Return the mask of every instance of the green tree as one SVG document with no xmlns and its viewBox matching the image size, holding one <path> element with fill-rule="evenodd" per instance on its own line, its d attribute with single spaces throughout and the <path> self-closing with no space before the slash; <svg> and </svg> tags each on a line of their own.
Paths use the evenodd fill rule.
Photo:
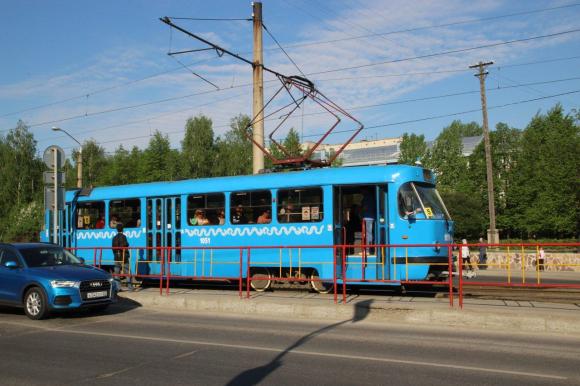
<svg viewBox="0 0 580 386">
<path fill-rule="evenodd" d="M 43 188 L 42 177 L 43 163 L 36 155 L 36 141 L 23 122 L 19 121 L 16 127 L 8 132 L 5 138 L 0 138 L 0 163 L 2 170 L 0 174 L 0 240 L 9 241 L 24 241 L 37 240 L 38 233 L 42 216 L 42 210 L 35 209 L 42 206 L 42 194 Z"/>
<path fill-rule="evenodd" d="M 247 115 L 240 115 L 232 119 L 229 131 L 225 134 L 223 140 L 221 137 L 216 140 L 216 159 L 213 171 L 213 176 L 222 176 L 245 175 L 252 173 L 252 143 L 248 138 L 246 134 L 246 128 L 251 120 Z"/>
<path fill-rule="evenodd" d="M 452 191 L 446 191 L 441 194 L 444 201 L 449 211 L 451 216 L 455 223 L 455 238 L 458 239 L 464 238 L 474 240 L 486 233 L 486 222 L 483 214 L 484 210 L 480 199 L 467 193 Z"/>
<path fill-rule="evenodd" d="M 513 231 L 522 231 L 526 237 L 533 235 L 540 237 L 569 237 L 578 235 L 580 195 L 580 127 L 572 115 L 565 115 L 562 106 L 558 104 L 544 115 L 536 114 L 524 131 L 521 142 L 521 152 L 516 159 L 513 174 L 513 186 L 506 204 Z"/>
<path fill-rule="evenodd" d="M 277 146 L 272 142 L 269 147 L 269 151 L 272 156 L 277 159 L 281 160 L 289 158 L 293 158 L 301 156 L 303 154 L 302 147 L 300 141 L 300 137 L 297 131 L 292 127 L 285 138 L 281 143 L 281 145 L 288 154 L 286 154 Z M 273 165 L 272 161 L 266 156 L 265 163 L 265 168 L 271 168 Z"/>
<path fill-rule="evenodd" d="M 134 171 L 129 161 L 130 157 L 130 154 L 121 144 L 112 156 L 107 158 L 107 169 L 103 171 L 103 175 L 100 179 L 103 185 L 124 185 L 132 182 Z"/>
<path fill-rule="evenodd" d="M 194 178 L 207 177 L 211 176 L 215 161 L 214 134 L 212 126 L 212 120 L 205 116 L 201 115 L 194 118 L 188 118 L 186 125 L 186 130 L 184 138 L 181 143 L 182 147 L 183 165 L 184 170 L 183 175 L 187 178 Z"/>
<path fill-rule="evenodd" d="M 98 144 L 96 140 L 92 139 L 84 142 L 82 148 L 83 176 L 83 187 L 99 186 L 103 184 L 102 180 L 105 173 L 104 173 L 107 167 L 107 160 L 104 148 Z M 78 150 L 75 149 L 72 154 L 72 158 L 75 160 L 75 171 L 78 166 L 76 162 L 78 159 Z M 76 183 L 76 176 L 74 180 Z"/>
<path fill-rule="evenodd" d="M 398 163 L 403 164 L 414 165 L 417 160 L 423 160 L 427 152 L 427 146 L 424 135 L 420 135 L 404 133 L 400 145 L 400 153 Z"/>
<path fill-rule="evenodd" d="M 510 227 L 510 220 L 506 212 L 507 200 L 511 193 L 511 189 L 513 185 L 515 162 L 520 150 L 522 132 L 514 128 L 510 128 L 507 124 L 499 122 L 496 126 L 495 131 L 490 132 L 490 141 L 492 157 L 492 164 L 494 179 L 494 196 L 495 208 L 498 230 L 506 229 Z M 486 165 L 484 142 L 482 140 L 469 157 L 469 191 L 481 200 L 486 222 L 486 230 L 489 226 L 488 201 Z"/>
<path fill-rule="evenodd" d="M 178 163 L 179 155 L 178 151 L 171 149 L 168 136 L 156 131 L 149 143 L 148 148 L 144 151 L 143 160 L 143 164 L 145 168 L 142 175 L 144 182 L 163 181 L 168 181 L 175 180 L 179 177 Z"/>
<path fill-rule="evenodd" d="M 473 122 L 465 124 L 457 120 L 450 125 L 443 129 L 435 141 L 432 148 L 428 151 L 424 162 L 426 166 L 434 169 L 437 173 L 439 183 L 441 190 L 452 190 L 465 192 L 469 192 L 469 179 L 467 175 L 468 166 L 467 159 L 463 154 L 462 141 L 463 137 L 480 135 L 482 130 L 477 123 Z"/>
<path fill-rule="evenodd" d="M 290 128 L 290 129 L 283 143 L 284 147 L 289 154 L 290 157 L 300 157 L 303 153 L 300 141 L 300 137 L 298 132 L 294 128 Z"/>
</svg>

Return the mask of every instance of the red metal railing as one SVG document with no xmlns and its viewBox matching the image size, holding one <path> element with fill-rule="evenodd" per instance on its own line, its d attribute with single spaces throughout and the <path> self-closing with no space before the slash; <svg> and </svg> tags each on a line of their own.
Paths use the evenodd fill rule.
<svg viewBox="0 0 580 386">
<path fill-rule="evenodd" d="M 580 248 L 580 243 L 535 243 L 528 244 L 392 244 L 309 246 L 245 246 L 223 247 L 129 247 L 122 248 L 102 247 L 82 247 L 68 248 L 74 252 L 92 250 L 93 262 L 97 267 L 114 266 L 116 262 L 112 259 L 103 261 L 103 250 L 116 250 L 127 251 L 135 257 L 120 261 L 121 273 L 111 273 L 115 277 L 158 279 L 160 294 L 170 295 L 170 283 L 172 279 L 187 279 L 213 281 L 238 281 L 239 298 L 243 297 L 245 281 L 245 297 L 249 298 L 253 280 L 264 280 L 263 277 L 252 279 L 252 270 L 277 265 L 272 262 L 265 262 L 258 259 L 252 261 L 252 252 L 261 253 L 263 259 L 263 251 L 276 251 L 280 254 L 279 267 L 279 275 L 269 275 L 268 280 L 279 282 L 292 282 L 296 281 L 310 283 L 318 282 L 322 285 L 329 282 L 318 277 L 303 277 L 301 270 L 324 264 L 332 264 L 332 289 L 335 303 L 338 303 L 339 283 L 341 288 L 343 304 L 347 302 L 347 284 L 373 283 L 410 285 L 415 284 L 447 286 L 450 307 L 454 307 L 455 289 L 457 289 L 459 307 L 463 307 L 464 288 L 468 286 L 495 287 L 566 288 L 580 289 L 580 272 L 569 272 L 571 277 L 575 273 L 578 277 L 576 281 L 572 280 L 556 283 L 542 282 L 543 269 L 561 267 L 580 267 L 580 260 L 576 263 L 552 262 L 547 256 L 540 262 L 539 248 Z M 483 281 L 466 281 L 464 277 L 463 255 L 462 246 L 472 247 L 485 247 L 488 252 L 497 253 L 507 249 L 506 263 L 491 263 L 477 262 L 473 265 L 474 269 L 494 267 L 495 272 L 507 272 L 507 280 Z M 211 272 L 207 276 L 203 270 L 201 276 L 196 273 L 197 260 L 174 261 L 173 257 L 178 250 L 183 255 L 190 251 L 199 251 L 212 253 L 218 250 L 235 252 L 229 260 L 214 261 L 210 258 L 209 266 L 224 264 L 237 265 L 237 275 L 229 277 L 217 277 Z M 448 271 L 447 281 L 409 280 L 409 268 L 424 265 L 439 265 Z M 408 251 L 412 248 L 416 250 L 422 248 L 447 248 L 447 259 L 446 263 L 420 262 L 409 262 Z M 301 250 L 319 250 L 332 249 L 332 261 L 314 261 L 300 258 Z M 535 283 L 526 282 L 527 267 L 526 254 L 530 254 L 529 248 L 535 249 Z M 515 275 L 511 272 L 513 264 L 510 254 L 514 249 L 518 250 L 520 267 L 516 270 L 521 273 L 522 283 L 511 282 Z M 383 269 L 383 278 L 370 279 L 366 277 L 366 268 L 373 265 Z M 186 275 L 172 272 L 172 266 L 193 266 L 193 275 Z M 150 264 L 159 268 L 157 273 L 144 273 L 139 270 L 141 264 Z M 370 248 L 381 252 L 381 258 L 372 263 L 366 252 Z M 405 251 L 405 264 L 399 264 L 397 254 L 400 249 Z M 347 255 L 347 250 L 361 247 L 361 255 Z M 360 277 L 349 276 L 348 272 L 357 271 L 348 267 L 360 267 Z M 284 251 L 288 252 L 290 265 L 283 265 L 282 255 Z M 299 251 L 298 264 L 293 266 L 292 251 Z M 457 250 L 457 269 L 454 270 L 453 250 Z M 138 260 L 144 254 L 157 258 L 152 260 Z M 454 287 L 453 271 L 458 272 L 457 288 Z M 385 273 L 385 264 L 389 267 L 388 279 Z M 282 272 L 289 268 L 289 275 L 284 277 Z M 128 272 L 124 272 L 125 265 L 129 267 Z M 202 260 L 202 268 L 207 263 Z M 291 275 L 297 273 L 296 277 Z"/>
</svg>

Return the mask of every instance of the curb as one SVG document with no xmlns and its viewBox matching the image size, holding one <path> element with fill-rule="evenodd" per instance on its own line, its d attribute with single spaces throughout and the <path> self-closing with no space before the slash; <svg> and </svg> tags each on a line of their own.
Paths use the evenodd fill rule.
<svg viewBox="0 0 580 386">
<path fill-rule="evenodd" d="M 401 303 L 377 302 L 373 299 L 355 301 L 345 304 L 335 304 L 324 299 L 270 298 L 241 299 L 237 296 L 227 295 L 212 295 L 192 293 L 188 294 L 173 294 L 166 296 L 152 293 L 134 292 L 122 292 L 118 297 L 131 300 L 146 308 L 179 311 L 250 315 L 260 315 L 278 318 L 293 318 L 307 320 L 341 320 L 348 319 L 399 324 L 413 324 L 425 326 L 472 328 L 500 331 L 535 333 L 553 333 L 580 336 L 580 310 L 564 310 L 512 307 L 467 306 L 462 310 L 448 308 L 445 302 L 429 303 Z"/>
</svg>

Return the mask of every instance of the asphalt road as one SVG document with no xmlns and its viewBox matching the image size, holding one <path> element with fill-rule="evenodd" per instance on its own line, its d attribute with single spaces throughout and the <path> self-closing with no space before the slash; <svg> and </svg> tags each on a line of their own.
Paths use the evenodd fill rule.
<svg viewBox="0 0 580 386">
<path fill-rule="evenodd" d="M 101 314 L 84 313 L 73 315 L 64 315 L 40 322 L 27 320 L 19 311 L 0 308 L 0 384 L 5 385 L 168 385 L 409 385 L 547 385 L 580 385 L 580 339 L 554 335 L 550 336 L 489 333 L 467 329 L 434 329 L 427 326 L 401 326 L 373 324 L 365 321 L 365 314 L 356 315 L 353 320 L 335 321 L 299 321 L 255 319 L 246 317 L 152 311 L 124 302 Z"/>
</svg>

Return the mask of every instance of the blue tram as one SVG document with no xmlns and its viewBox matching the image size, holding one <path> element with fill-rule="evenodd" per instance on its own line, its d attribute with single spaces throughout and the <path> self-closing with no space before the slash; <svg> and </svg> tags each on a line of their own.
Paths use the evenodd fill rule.
<svg viewBox="0 0 580 386">
<path fill-rule="evenodd" d="M 65 208 L 59 215 L 58 239 L 62 246 L 80 249 L 76 252 L 90 264 L 114 265 L 112 251 L 104 249 L 98 252 L 83 247 L 110 247 L 117 223 L 121 221 L 131 247 L 144 248 L 132 251 L 131 264 L 133 274 L 162 274 L 170 272 L 171 277 L 218 279 L 233 279 L 250 272 L 252 287 L 257 290 L 266 290 L 275 278 L 300 281 L 307 278 L 315 291 L 327 292 L 335 274 L 339 283 L 344 279 L 350 283 L 432 279 L 447 270 L 448 250 L 435 245 L 452 243 L 453 223 L 435 187 L 435 176 L 430 170 L 406 164 L 316 169 L 290 172 L 115 186 L 67 191 Z M 47 211 L 45 228 L 41 237 L 45 241 L 53 240 L 51 221 L 52 212 Z M 410 244 L 426 244 L 430 246 L 414 247 Z M 373 247 L 387 244 L 392 247 Z M 241 249 L 223 247 L 247 247 Z"/>
</svg>

